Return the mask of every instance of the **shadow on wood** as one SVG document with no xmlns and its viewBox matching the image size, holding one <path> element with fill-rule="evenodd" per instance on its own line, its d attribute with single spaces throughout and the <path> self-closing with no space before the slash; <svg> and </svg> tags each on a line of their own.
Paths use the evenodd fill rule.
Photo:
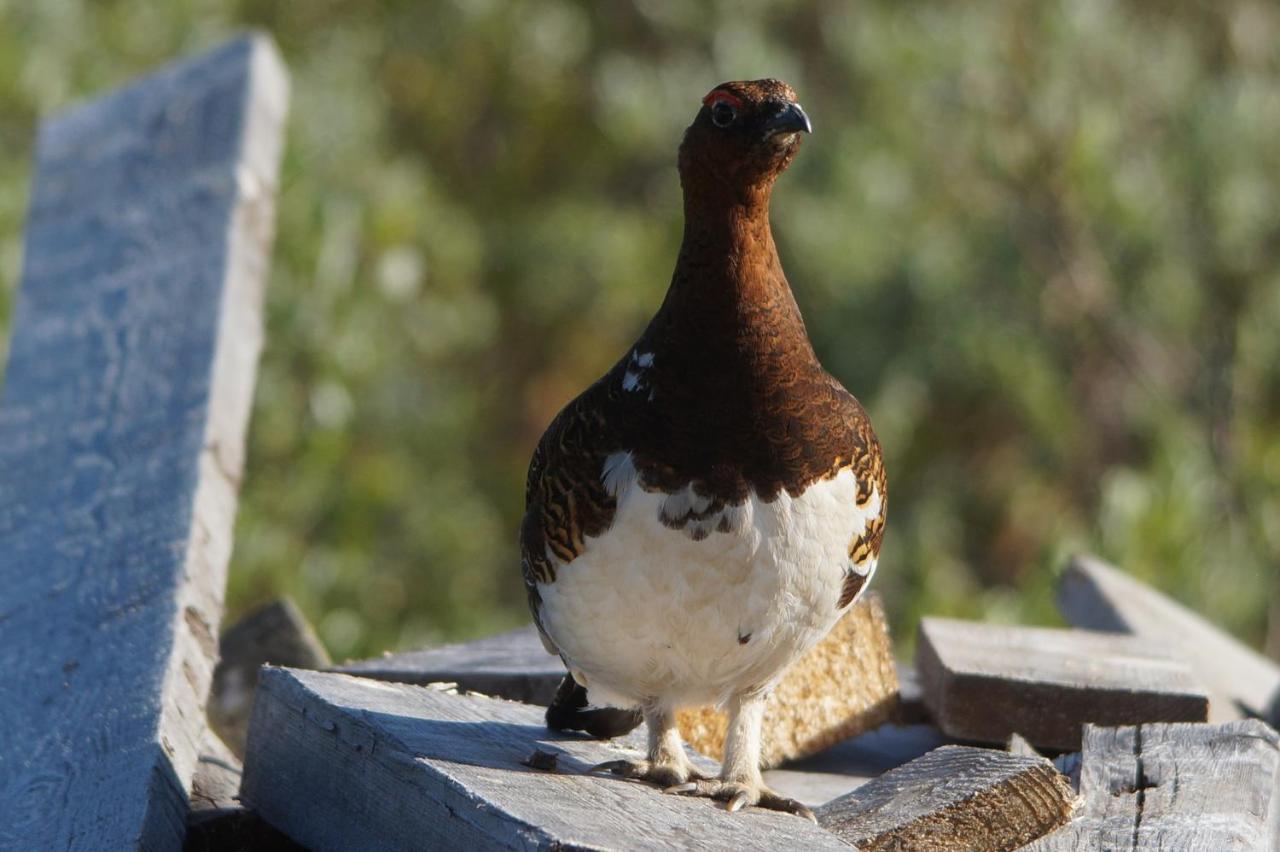
<svg viewBox="0 0 1280 852">
<path fill-rule="evenodd" d="M 639 737 L 607 743 L 546 731 L 538 708 L 512 702 L 333 674 L 271 668 L 263 671 L 251 727 L 242 796 L 269 822 L 303 844 L 318 850 L 374 848 L 392 850 L 469 846 L 577 847 L 622 849 L 655 844 L 671 848 L 848 848 L 816 825 L 794 816 L 754 810 L 731 815 L 709 801 L 668 795 L 648 785 L 581 774 L 591 764 L 636 754 Z M 523 764 L 535 750 L 556 753 L 559 772 L 542 772 Z"/>
<path fill-rule="evenodd" d="M 1179 604 L 1114 567 L 1088 555 L 1072 557 L 1060 581 L 1057 596 L 1058 608 L 1068 622 L 1078 627 L 1132 633 L 1174 650 L 1191 665 L 1196 677 L 1211 690 L 1210 721 L 1221 722 L 1252 716 L 1268 719 L 1275 725 L 1280 725 L 1280 666 Z"/>
</svg>

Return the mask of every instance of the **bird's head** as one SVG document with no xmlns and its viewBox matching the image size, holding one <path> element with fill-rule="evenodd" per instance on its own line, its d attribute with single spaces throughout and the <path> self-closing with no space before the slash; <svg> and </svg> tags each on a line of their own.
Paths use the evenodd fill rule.
<svg viewBox="0 0 1280 852">
<path fill-rule="evenodd" d="M 790 86 L 776 78 L 751 81 L 728 82 L 717 86 L 706 95 L 694 120 L 687 130 L 679 151 L 679 168 L 682 182 L 687 192 L 696 187 L 713 193 L 767 190 L 791 162 L 799 148 L 801 133 L 812 132 L 812 126 Z"/>
</svg>

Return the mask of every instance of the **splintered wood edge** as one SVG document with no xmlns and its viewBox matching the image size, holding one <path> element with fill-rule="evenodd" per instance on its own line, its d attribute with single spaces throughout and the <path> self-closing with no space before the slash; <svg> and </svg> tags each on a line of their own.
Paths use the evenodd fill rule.
<svg viewBox="0 0 1280 852">
<path fill-rule="evenodd" d="M 894 718 L 898 705 L 897 671 L 882 600 L 875 592 L 868 592 L 837 624 L 827 636 L 787 671 L 768 700 L 763 727 L 762 767 L 769 768 L 786 761 L 813 755 L 840 741 L 872 729 Z M 713 706 L 681 710 L 676 721 L 685 741 L 702 754 L 721 756 L 727 732 L 727 714 Z"/>
</svg>

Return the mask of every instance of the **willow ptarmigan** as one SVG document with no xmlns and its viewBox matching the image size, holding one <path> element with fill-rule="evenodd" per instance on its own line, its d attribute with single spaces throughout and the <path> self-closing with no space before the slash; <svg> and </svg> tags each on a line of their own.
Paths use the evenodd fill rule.
<svg viewBox="0 0 1280 852">
<path fill-rule="evenodd" d="M 647 760 L 611 762 L 595 769 L 655 783 L 671 791 L 725 800 L 731 812 L 750 804 L 809 815 L 803 805 L 765 788 L 759 768 L 763 708 L 769 690 L 789 665 L 819 641 L 860 594 L 875 570 L 883 533 L 887 494 L 880 447 L 863 407 L 819 364 L 779 261 L 770 227 L 769 204 L 774 182 L 794 158 L 810 122 L 785 83 L 769 80 L 725 83 L 710 91 L 678 150 L 685 219 L 682 244 L 666 299 L 642 335 L 611 370 L 563 409 L 543 435 L 530 463 L 521 536 L 523 574 L 533 614 L 549 650 L 560 655 L 593 704 L 638 709 L 648 726 Z M 673 717 L 677 707 L 723 703 L 730 717 L 721 775 L 703 778 L 688 763 Z"/>
</svg>

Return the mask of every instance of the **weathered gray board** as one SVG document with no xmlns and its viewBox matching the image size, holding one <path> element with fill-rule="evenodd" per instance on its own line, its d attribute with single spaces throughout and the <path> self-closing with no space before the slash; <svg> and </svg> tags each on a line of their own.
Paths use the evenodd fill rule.
<svg viewBox="0 0 1280 852">
<path fill-rule="evenodd" d="M 455 683 L 460 689 L 547 707 L 567 671 L 559 658 L 547 652 L 532 624 L 502 634 L 474 641 L 388 655 L 378 658 L 349 663 L 336 667 L 336 671 L 382 680 L 423 685 L 441 682 Z"/>
<path fill-rule="evenodd" d="M 1280 724 L 1280 666 L 1172 600 L 1104 562 L 1088 556 L 1072 558 L 1058 585 L 1057 606 L 1067 622 L 1081 628 L 1126 632 L 1141 636 L 1173 649 L 1190 663 L 1196 676 L 1211 692 L 1210 721 L 1219 722 L 1242 718 L 1245 714 L 1268 718 L 1274 724 Z"/>
<path fill-rule="evenodd" d="M 273 199 L 287 98 L 285 71 L 271 43 L 246 37 L 56 118 L 41 127 L 25 243 L 25 259 L 0 417 L 0 841 L 3 849 L 178 849 L 183 839 L 188 791 L 205 725 L 203 708 L 213 666 L 256 361 L 262 341 L 261 302 L 273 222 Z"/>
<path fill-rule="evenodd" d="M 262 671 L 250 732 L 241 797 L 268 822 L 314 850 L 414 850 L 428 848 L 595 848 L 848 849 L 836 838 L 803 818 L 753 809 L 729 815 L 717 802 L 664 794 L 648 784 L 583 774 L 592 764 L 637 753 L 638 735 L 608 743 L 548 732 L 538 708 L 524 704 L 336 674 L 272 668 Z M 558 772 L 542 772 L 521 764 L 537 749 L 557 754 Z"/>
<path fill-rule="evenodd" d="M 1085 733 L 1080 788 L 1085 801 L 1078 819 L 1028 848 L 1037 852 L 1059 852 L 1088 849 L 1174 850 L 1181 852 L 1226 852 L 1231 849 L 1270 852 L 1280 848 L 1280 735 L 1259 720 L 1245 720 L 1216 725 L 1177 724 L 1114 728 L 1089 727 Z"/>
<path fill-rule="evenodd" d="M 942 747 L 889 772 L 853 792 L 818 809 L 818 822 L 860 849 L 889 850 L 919 849 L 988 852 L 1016 849 L 1066 823 L 1072 814 L 1075 796 L 1067 782 L 1047 760 L 988 749 L 951 745 Z"/>
<path fill-rule="evenodd" d="M 1208 694 L 1195 682 L 1186 663 L 1169 655 L 1160 645 L 1141 638 L 1112 633 L 1004 626 L 929 617 L 921 621 L 917 651 L 917 665 L 926 703 L 941 730 L 954 737 L 1003 744 L 1016 732 L 1037 747 L 1067 750 L 1079 748 L 1084 723 L 1121 724 L 1206 720 Z"/>
</svg>

